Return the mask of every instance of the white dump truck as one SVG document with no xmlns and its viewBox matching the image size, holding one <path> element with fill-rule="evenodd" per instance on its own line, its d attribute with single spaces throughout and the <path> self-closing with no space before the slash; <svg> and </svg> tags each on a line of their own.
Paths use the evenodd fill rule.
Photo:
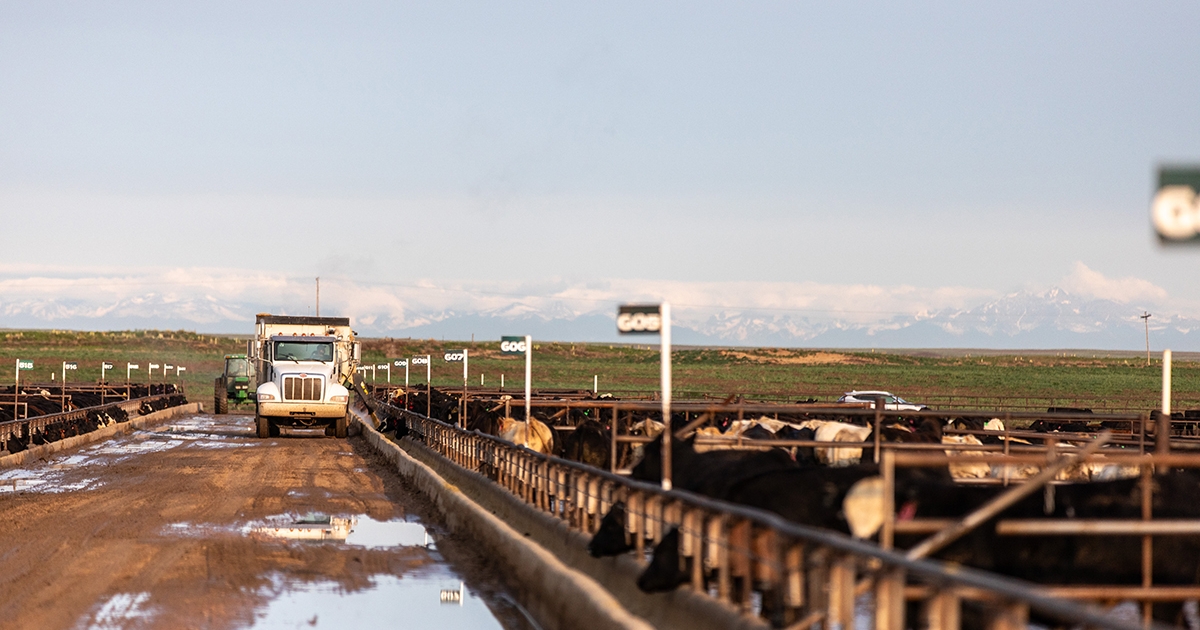
<svg viewBox="0 0 1200 630">
<path fill-rule="evenodd" d="M 327 435 L 344 438 L 347 432 L 349 392 L 346 386 L 354 375 L 360 357 L 360 346 L 347 318 L 328 317 L 278 316 L 260 313 L 256 319 L 255 339 L 248 344 L 248 355 L 257 368 L 256 409 L 257 436 L 261 438 L 278 436 L 280 426 L 311 428 L 323 426 Z"/>
</svg>

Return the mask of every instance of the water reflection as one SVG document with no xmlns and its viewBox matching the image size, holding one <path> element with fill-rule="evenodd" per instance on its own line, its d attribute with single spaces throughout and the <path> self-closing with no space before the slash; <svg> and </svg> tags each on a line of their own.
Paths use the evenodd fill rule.
<svg viewBox="0 0 1200 630">
<path fill-rule="evenodd" d="M 401 577 L 389 575 L 374 576 L 372 587 L 354 592 L 346 592 L 333 582 L 280 584 L 284 589 L 256 617 L 253 628 L 353 628 L 357 630 L 375 628 L 452 628 L 487 629 L 503 627 L 480 598 L 464 587 L 460 579 L 444 566 L 420 574 Z M 459 599 L 452 605 L 444 605 L 446 591 L 455 594 Z"/>
<path fill-rule="evenodd" d="M 315 541 L 328 540 L 345 541 L 355 525 L 355 518 L 342 518 L 319 514 L 311 513 L 307 515 L 282 524 L 261 526 L 252 528 L 253 533 L 274 537 L 298 540 L 311 540 Z"/>
</svg>

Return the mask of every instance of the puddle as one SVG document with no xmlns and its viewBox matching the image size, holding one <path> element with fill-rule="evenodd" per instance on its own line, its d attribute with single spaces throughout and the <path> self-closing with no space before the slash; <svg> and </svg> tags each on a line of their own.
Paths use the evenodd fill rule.
<svg viewBox="0 0 1200 630">
<path fill-rule="evenodd" d="M 66 472 L 76 467 L 52 464 L 42 469 L 12 469 L 0 472 L 0 494 L 19 492 L 57 493 L 62 492 L 85 490 L 97 487 L 102 483 L 97 478 L 85 478 L 67 483 L 62 480 Z"/>
<path fill-rule="evenodd" d="M 427 529 L 419 523 L 404 521 L 378 521 L 365 516 L 360 516 L 355 526 L 345 542 L 350 545 L 371 548 L 382 548 L 400 546 L 419 546 L 431 548 L 435 545 L 434 537 L 429 534 Z"/>
<path fill-rule="evenodd" d="M 279 580 L 280 593 L 256 617 L 253 628 L 353 628 L 357 630 L 377 628 L 445 628 L 486 629 L 503 627 L 480 597 L 465 587 L 461 579 L 446 568 L 404 576 L 378 575 L 373 578 L 371 586 L 360 591 L 347 592 L 331 581 L 306 584 L 287 584 Z"/>
<path fill-rule="evenodd" d="M 296 519 L 288 519 L 288 522 L 255 527 L 251 529 L 251 533 L 265 536 L 295 540 L 306 540 L 319 541 L 328 540 L 345 541 L 356 523 L 356 518 L 345 518 L 314 514 L 310 514 Z"/>
<path fill-rule="evenodd" d="M 76 627 L 92 630 L 120 630 L 133 625 L 142 625 L 153 616 L 153 611 L 145 605 L 149 600 L 149 593 L 121 593 L 113 596 L 101 605 L 98 610 L 85 621 Z"/>
<path fill-rule="evenodd" d="M 248 524 L 240 528 L 242 534 L 305 541 L 332 541 L 355 547 L 382 549 L 393 547 L 422 547 L 432 550 L 436 549 L 435 539 L 421 523 L 403 520 L 379 521 L 364 515 L 341 517 L 314 513 L 302 516 L 286 515 Z M 168 525 L 167 531 L 174 534 L 188 533 L 201 534 L 218 531 L 222 528 L 184 523 Z"/>
</svg>

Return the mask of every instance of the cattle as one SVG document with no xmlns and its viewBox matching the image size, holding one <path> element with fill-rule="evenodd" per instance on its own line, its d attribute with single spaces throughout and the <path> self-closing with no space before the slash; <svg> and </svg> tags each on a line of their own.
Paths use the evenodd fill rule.
<svg viewBox="0 0 1200 630">
<path fill-rule="evenodd" d="M 783 440 L 806 441 L 815 441 L 815 430 L 809 427 L 799 428 L 789 424 L 780 429 L 776 434 L 777 439 Z M 817 465 L 817 461 L 814 447 L 795 446 L 787 449 L 797 464 L 802 466 Z"/>
<path fill-rule="evenodd" d="M 576 461 L 599 468 L 607 468 L 610 463 L 611 443 L 610 436 L 606 427 L 595 420 L 587 420 L 577 426 L 573 431 L 569 431 L 562 441 L 561 456 Z"/>
<path fill-rule="evenodd" d="M 803 425 L 815 428 L 814 439 L 819 442 L 845 442 L 860 443 L 857 448 L 833 448 L 815 447 L 815 454 L 818 461 L 823 464 L 830 466 L 848 466 L 857 463 L 861 460 L 862 452 L 861 444 L 872 432 L 872 428 L 833 421 L 809 421 Z"/>
<path fill-rule="evenodd" d="M 878 474 L 878 467 L 871 465 L 801 468 L 773 471 L 747 478 L 731 486 L 724 499 L 731 502 L 776 513 L 785 519 L 801 524 L 849 533 L 849 525 L 842 516 L 842 503 L 851 487 L 861 480 L 874 477 Z M 653 560 L 640 576 L 637 583 L 640 589 L 647 592 L 659 592 L 671 590 L 689 581 L 691 569 L 688 562 L 683 562 L 678 552 L 679 542 L 678 529 L 673 529 L 655 546 Z"/>
<path fill-rule="evenodd" d="M 629 435 L 654 438 L 661 434 L 665 425 L 661 422 L 648 419 L 630 425 Z M 639 443 L 633 446 L 629 454 L 634 462 L 641 460 L 644 456 L 645 444 Z"/>
<path fill-rule="evenodd" d="M 788 454 L 780 450 L 760 451 L 734 451 L 726 450 L 697 453 L 693 445 L 694 438 L 672 440 L 672 475 L 675 488 L 719 499 L 726 498 L 732 487 L 742 481 L 764 473 L 793 468 L 795 464 Z M 624 506 L 618 503 L 603 518 L 599 529 L 590 542 L 588 549 L 593 556 L 617 555 L 633 548 L 627 539 L 624 527 Z M 662 437 L 647 445 L 644 459 L 633 468 L 631 478 L 657 484 L 662 478 Z"/>
<path fill-rule="evenodd" d="M 720 444 L 700 444 L 696 446 L 696 452 L 706 452 L 712 450 L 728 450 L 732 449 L 753 450 L 766 450 L 774 447 L 744 444 L 744 440 L 772 440 L 776 438 L 775 430 L 787 424 L 771 420 L 765 417 L 754 421 L 736 421 L 725 423 L 716 427 L 703 427 L 697 430 L 697 436 L 707 438 L 723 440 Z"/>
<path fill-rule="evenodd" d="M 536 419 L 531 419 L 533 430 L 528 432 L 528 443 L 526 443 L 527 426 L 525 421 L 520 421 L 510 418 L 501 418 L 500 423 L 500 431 L 498 436 L 503 439 L 519 446 L 525 446 L 531 450 L 548 455 L 553 453 L 554 445 L 553 432 L 546 424 Z"/>
<path fill-rule="evenodd" d="M 935 554 L 934 558 L 1035 582 L 1058 584 L 1092 584 L 1141 585 L 1141 542 L 1138 536 L 998 536 L 994 524 L 986 523 Z M 1143 508 L 1139 479 L 1055 485 L 1053 504 L 1048 506 L 1041 492 L 1028 496 L 1002 512 L 998 519 L 1140 519 Z M 928 478 L 897 477 L 896 502 L 905 518 L 958 518 L 974 510 L 1005 490 L 1000 487 L 957 484 Z M 1200 537 L 1192 536 L 1156 536 L 1153 546 L 1154 585 L 1196 585 L 1200 580 Z M 1152 508 L 1155 518 L 1200 520 L 1200 474 L 1190 471 L 1175 471 L 1154 476 Z M 1177 623 L 1180 605 L 1155 603 L 1155 617 L 1161 620 Z M 902 549 L 916 543 L 919 537 L 897 535 L 896 546 Z"/>
</svg>

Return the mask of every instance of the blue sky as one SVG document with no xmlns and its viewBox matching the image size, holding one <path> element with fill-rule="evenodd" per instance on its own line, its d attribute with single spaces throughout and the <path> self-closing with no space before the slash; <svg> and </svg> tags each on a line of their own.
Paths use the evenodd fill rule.
<svg viewBox="0 0 1200 630">
<path fill-rule="evenodd" d="M 1060 285 L 1083 267 L 1113 280 L 1154 285 L 1177 312 L 1200 302 L 1195 250 L 1161 250 L 1147 220 L 1155 166 L 1162 161 L 1200 162 L 1199 4 L 1191 3 L 774 3 L 104 3 L 0 2 L 0 208 L 5 232 L 0 279 L 146 277 L 139 286 L 186 292 L 188 272 L 352 279 L 375 287 L 421 282 L 544 287 L 637 281 L 647 296 L 689 283 L 779 283 L 918 288 L 961 297 Z M 273 302 L 300 309 L 308 286 L 297 280 L 297 295 Z M 0 301 L 19 299 L 18 283 L 5 285 Z M 928 304 L 886 305 L 886 309 L 920 309 Z"/>
</svg>

